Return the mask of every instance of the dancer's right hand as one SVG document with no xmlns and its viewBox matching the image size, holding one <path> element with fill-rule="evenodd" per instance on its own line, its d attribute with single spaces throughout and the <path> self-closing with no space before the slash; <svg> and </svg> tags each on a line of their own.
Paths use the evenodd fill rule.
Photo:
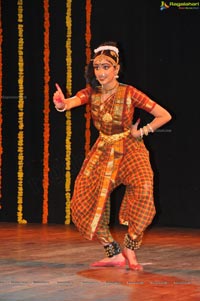
<svg viewBox="0 0 200 301">
<path fill-rule="evenodd" d="M 63 93 L 59 85 L 56 83 L 55 85 L 57 90 L 56 91 L 53 96 L 53 101 L 56 107 L 56 108 L 61 109 L 63 109 L 65 106 L 65 98 Z"/>
</svg>

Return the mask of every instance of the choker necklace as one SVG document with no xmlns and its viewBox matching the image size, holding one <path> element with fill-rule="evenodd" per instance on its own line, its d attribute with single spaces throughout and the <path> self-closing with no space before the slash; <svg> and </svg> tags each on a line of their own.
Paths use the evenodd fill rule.
<svg viewBox="0 0 200 301">
<path fill-rule="evenodd" d="M 115 89 L 119 84 L 118 81 L 115 86 L 113 88 L 109 89 L 107 89 L 103 88 L 103 85 L 102 87 L 102 91 L 105 93 L 107 93 Z"/>
</svg>

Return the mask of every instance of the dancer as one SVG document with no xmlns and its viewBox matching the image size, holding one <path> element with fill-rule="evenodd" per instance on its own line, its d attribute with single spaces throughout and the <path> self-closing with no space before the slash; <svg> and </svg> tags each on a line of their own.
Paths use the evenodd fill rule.
<svg viewBox="0 0 200 301">
<path fill-rule="evenodd" d="M 150 164 L 149 153 L 143 141 L 143 137 L 153 133 L 171 119 L 170 113 L 164 108 L 133 86 L 119 82 L 120 60 L 119 50 L 115 42 L 105 42 L 94 50 L 94 54 L 86 70 L 87 87 L 77 92 L 75 96 L 66 99 L 58 84 L 55 85 L 57 89 L 53 97 L 55 107 L 58 111 L 62 112 L 84 104 L 90 104 L 93 123 L 99 132 L 99 136 L 84 161 L 80 171 L 76 179 L 71 204 L 72 220 L 82 235 L 88 240 L 97 239 L 105 250 L 107 257 L 91 265 L 96 267 L 115 266 L 124 266 L 128 262 L 130 269 L 140 271 L 144 268 L 138 263 L 135 252 L 141 245 L 144 231 L 151 223 L 155 214 L 155 209 L 153 195 L 153 172 Z M 115 242 L 109 229 L 110 205 L 110 194 L 119 184 L 123 184 L 127 187 L 120 207 L 119 218 L 120 223 L 129 227 L 125 236 L 122 251 L 119 242 Z M 152 115 L 152 122 L 140 128 L 140 120 L 132 124 L 135 108 L 139 108 L 146 111 Z"/>
</svg>

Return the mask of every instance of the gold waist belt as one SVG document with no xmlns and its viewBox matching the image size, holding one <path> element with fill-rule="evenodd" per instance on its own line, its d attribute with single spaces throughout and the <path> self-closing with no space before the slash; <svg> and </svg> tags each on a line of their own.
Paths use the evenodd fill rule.
<svg viewBox="0 0 200 301">
<path fill-rule="evenodd" d="M 119 140 L 124 138 L 128 136 L 130 132 L 130 130 L 126 130 L 128 131 L 117 134 L 110 135 L 106 135 L 101 132 L 100 131 L 100 136 L 103 140 L 104 141 L 107 143 L 111 143 Z"/>
</svg>

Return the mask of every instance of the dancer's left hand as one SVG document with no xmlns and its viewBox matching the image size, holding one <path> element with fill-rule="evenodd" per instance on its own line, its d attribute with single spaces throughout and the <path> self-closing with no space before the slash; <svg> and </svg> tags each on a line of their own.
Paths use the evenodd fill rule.
<svg viewBox="0 0 200 301">
<path fill-rule="evenodd" d="M 131 133 L 133 137 L 137 139 L 138 138 L 140 138 L 140 131 L 138 130 L 138 126 L 140 122 L 140 118 L 138 118 L 136 122 L 134 122 L 136 123 L 132 125 L 131 129 Z"/>
</svg>

